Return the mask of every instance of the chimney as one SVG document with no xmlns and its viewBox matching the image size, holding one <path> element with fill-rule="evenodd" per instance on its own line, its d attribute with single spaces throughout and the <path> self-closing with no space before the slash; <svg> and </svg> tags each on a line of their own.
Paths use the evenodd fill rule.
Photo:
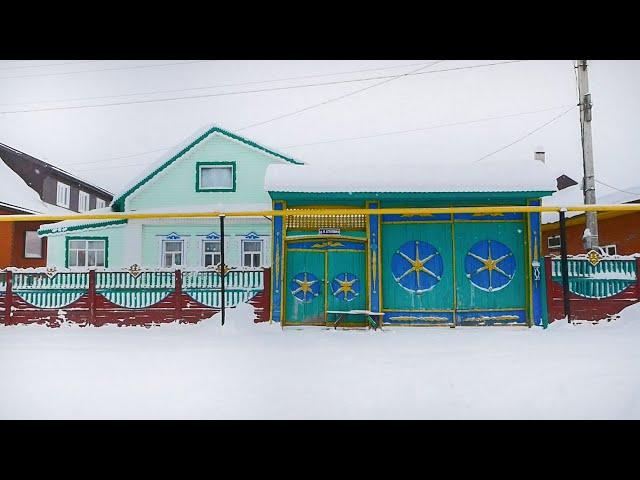
<svg viewBox="0 0 640 480">
<path fill-rule="evenodd" d="M 543 151 L 536 151 L 534 154 L 534 159 L 543 163 L 544 165 L 545 161 L 545 152 Z"/>
</svg>

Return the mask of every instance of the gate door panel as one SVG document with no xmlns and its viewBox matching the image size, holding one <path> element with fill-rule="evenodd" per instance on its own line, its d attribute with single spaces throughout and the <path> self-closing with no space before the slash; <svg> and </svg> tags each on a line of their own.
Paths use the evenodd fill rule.
<svg viewBox="0 0 640 480">
<path fill-rule="evenodd" d="M 449 324 L 453 322 L 454 297 L 453 288 L 453 260 L 450 222 L 396 223 L 382 223 L 382 229 L 382 298 L 386 324 Z"/>
<path fill-rule="evenodd" d="M 328 284 L 327 295 L 327 310 L 341 311 L 350 310 L 365 310 L 367 306 L 365 262 L 364 244 L 361 250 L 327 250 L 327 280 Z M 366 319 L 356 317 L 352 319 L 361 324 L 366 324 Z"/>
<path fill-rule="evenodd" d="M 297 250 L 293 244 L 288 245 L 285 284 L 285 303 L 284 307 L 286 324 L 325 324 L 325 287 L 324 283 L 325 277 L 325 251 Z"/>
<path fill-rule="evenodd" d="M 457 325 L 471 324 L 526 323 L 526 268 L 524 256 L 526 229 L 523 222 L 501 222 L 489 221 L 455 222 L 456 313 Z"/>
</svg>

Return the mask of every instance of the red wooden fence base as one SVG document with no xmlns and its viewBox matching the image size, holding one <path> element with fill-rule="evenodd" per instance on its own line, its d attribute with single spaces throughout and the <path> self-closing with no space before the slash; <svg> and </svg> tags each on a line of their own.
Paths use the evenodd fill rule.
<svg viewBox="0 0 640 480">
<path fill-rule="evenodd" d="M 569 296 L 571 315 L 570 320 L 576 320 L 597 321 L 611 318 L 616 316 L 625 308 L 640 301 L 640 277 L 637 282 L 631 285 L 621 293 L 607 298 L 595 299 L 584 298 L 571 292 Z M 565 318 L 562 284 L 551 280 L 551 258 L 547 257 L 545 268 L 547 276 L 547 304 L 549 316 L 549 323 Z M 637 261 L 638 270 L 640 273 L 640 257 Z"/>
<path fill-rule="evenodd" d="M 82 326 L 89 325 L 99 326 L 110 324 L 121 326 L 149 326 L 172 322 L 187 323 L 197 323 L 216 314 L 220 309 L 206 306 L 181 291 L 181 281 L 176 282 L 177 289 L 159 302 L 146 308 L 126 308 L 113 303 L 95 290 L 95 272 L 89 272 L 89 291 L 69 305 L 59 309 L 51 309 L 39 308 L 28 303 L 12 291 L 10 281 L 12 272 L 8 272 L 7 290 L 0 294 L 0 311 L 5 325 L 24 324 L 44 324 L 51 327 L 58 327 L 65 322 L 71 322 Z M 254 323 L 269 321 L 270 299 L 270 270 L 265 268 L 264 277 L 264 289 L 247 302 L 254 306 L 256 316 Z"/>
</svg>

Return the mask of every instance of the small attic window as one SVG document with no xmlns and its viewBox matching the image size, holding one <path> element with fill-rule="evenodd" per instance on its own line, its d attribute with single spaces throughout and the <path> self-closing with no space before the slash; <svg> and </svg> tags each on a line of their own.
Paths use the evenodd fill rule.
<svg viewBox="0 0 640 480">
<path fill-rule="evenodd" d="M 235 162 L 198 162 L 196 166 L 196 191 L 200 192 L 215 191 L 235 191 L 236 185 L 236 181 Z"/>
</svg>

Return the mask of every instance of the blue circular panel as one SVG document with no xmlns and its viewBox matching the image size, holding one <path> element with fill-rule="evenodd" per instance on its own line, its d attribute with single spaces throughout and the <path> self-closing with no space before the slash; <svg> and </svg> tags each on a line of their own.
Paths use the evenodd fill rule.
<svg viewBox="0 0 640 480">
<path fill-rule="evenodd" d="M 336 276 L 331 283 L 332 295 L 337 298 L 348 302 L 351 301 L 359 295 L 360 291 L 360 283 L 358 277 L 354 274 L 345 272 Z"/>
<path fill-rule="evenodd" d="M 516 271 L 516 262 L 512 252 L 505 244 L 495 240 L 484 240 L 476 243 L 470 248 L 465 257 L 465 268 L 466 276 L 475 287 L 488 292 L 492 292 L 497 291 L 507 286 L 511 281 Z"/>
<path fill-rule="evenodd" d="M 320 289 L 320 282 L 316 276 L 308 272 L 301 272 L 294 276 L 290 283 L 290 290 L 293 296 L 298 300 L 304 303 L 308 303 L 312 302 L 314 298 L 318 296 Z"/>
<path fill-rule="evenodd" d="M 411 241 L 402 245 L 395 253 L 392 258 L 391 267 L 395 281 L 403 288 L 414 293 L 420 293 L 431 290 L 440 280 L 443 274 L 443 261 L 442 257 L 436 248 L 429 243 L 421 241 Z"/>
</svg>

